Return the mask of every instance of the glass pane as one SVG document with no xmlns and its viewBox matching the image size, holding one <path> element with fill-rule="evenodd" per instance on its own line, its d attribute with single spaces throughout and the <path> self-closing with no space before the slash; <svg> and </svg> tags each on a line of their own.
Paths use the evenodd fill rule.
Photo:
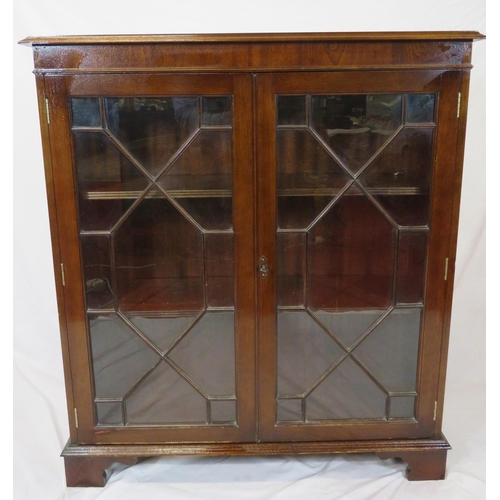
<svg viewBox="0 0 500 500">
<path fill-rule="evenodd" d="M 409 94 L 407 97 L 407 121 L 414 123 L 430 123 L 434 122 L 435 100 L 434 94 Z"/>
<path fill-rule="evenodd" d="M 306 420 L 325 420 L 366 418 L 377 419 L 385 418 L 386 410 L 386 395 L 376 384 L 364 370 L 350 358 L 347 358 L 306 397 Z"/>
<path fill-rule="evenodd" d="M 71 100 L 72 120 L 73 127 L 100 127 L 101 125 L 100 102 L 98 98 L 72 98 Z"/>
<path fill-rule="evenodd" d="M 305 277 L 306 271 L 305 267 L 306 257 L 306 233 L 278 233 L 276 242 L 277 274 L 277 302 L 279 307 L 288 306 L 303 306 L 305 303 Z"/>
<path fill-rule="evenodd" d="M 203 260 L 202 235 L 168 200 L 160 198 L 150 198 L 142 201 L 115 233 L 114 240 L 116 266 L 117 298 L 121 310 L 127 313 L 159 311 L 182 316 L 189 315 L 197 315 L 204 307 Z"/>
<path fill-rule="evenodd" d="M 207 312 L 169 353 L 169 358 L 174 361 L 187 376 L 193 381 L 209 396 L 235 396 L 235 355 L 234 332 L 234 312 L 225 311 L 223 312 Z"/>
<path fill-rule="evenodd" d="M 207 424 L 207 406 L 206 399 L 201 395 L 180 375 L 169 365 L 165 362 L 161 362 L 141 382 L 125 400 L 128 424 L 181 424 L 190 423 Z"/>
<path fill-rule="evenodd" d="M 149 184 L 148 179 L 121 153 L 113 142 L 103 132 L 74 132 L 74 140 L 76 171 L 79 196 L 80 226 L 81 230 L 109 230 L 129 208 Z"/>
<path fill-rule="evenodd" d="M 153 97 L 73 99 L 72 111 L 75 162 L 78 185 L 82 259 L 93 359 L 97 419 L 104 425 L 177 425 L 186 424 L 207 425 L 220 422 L 235 422 L 237 401 L 224 399 L 210 404 L 207 398 L 215 396 L 235 398 L 235 366 L 234 311 L 206 312 L 213 308 L 234 309 L 234 235 L 232 231 L 232 96 L 187 96 L 183 97 Z M 219 230 L 225 233 L 208 233 L 204 230 Z"/>
<path fill-rule="evenodd" d="M 308 267 L 307 298 L 309 307 L 314 311 L 334 311 L 380 309 L 387 309 L 392 303 L 393 298 L 394 264 L 396 244 L 396 230 L 381 212 L 357 189 L 352 186 L 310 231 L 308 241 Z"/>
<path fill-rule="evenodd" d="M 202 126 L 215 126 L 219 125 L 226 126 L 230 126 L 232 122 L 232 100 L 230 96 L 219 96 L 215 97 L 202 97 L 202 116 L 201 120 Z"/>
<path fill-rule="evenodd" d="M 417 363 L 421 315 L 421 308 L 396 308 L 355 348 L 354 354 L 382 385 L 387 391 L 396 392 L 411 392 L 416 390 Z"/>
<path fill-rule="evenodd" d="M 121 318 L 114 314 L 108 315 L 89 315 L 88 320 L 90 329 L 92 356 L 94 371 L 95 394 L 97 398 L 122 398 L 159 359 L 159 355 L 146 344 Z"/>
<path fill-rule="evenodd" d="M 376 94 L 372 95 L 348 95 L 312 96 L 312 117 L 313 127 L 338 157 L 350 171 L 356 174 L 376 152 L 385 144 L 401 125 L 402 121 L 402 96 L 398 94 Z"/>
<path fill-rule="evenodd" d="M 420 232 L 400 231 L 399 239 L 397 288 L 396 303 L 423 303 L 427 249 L 428 232 Z"/>
<path fill-rule="evenodd" d="M 234 234 L 205 234 L 205 252 L 207 279 L 207 302 L 209 307 L 234 307 Z"/>
<path fill-rule="evenodd" d="M 144 98 L 111 98 L 105 99 L 106 116 L 107 126 L 112 133 L 152 176 L 156 176 L 168 165 L 197 128 L 199 124 L 198 113 L 198 101 L 196 97 L 176 98 L 168 97 Z"/>
<path fill-rule="evenodd" d="M 311 316 L 304 311 L 279 311 L 278 316 L 278 369 L 277 392 L 278 396 L 287 396 L 300 395 L 307 391 L 342 355 L 343 351 L 333 340 L 314 320 Z"/>
<path fill-rule="evenodd" d="M 199 224 L 203 229 L 216 230 L 232 229 L 232 201 L 230 197 L 218 197 L 208 198 L 185 198 L 181 199 L 177 198 L 176 200 L 180 207 Z"/>
<path fill-rule="evenodd" d="M 232 229 L 232 130 L 203 130 L 173 163 L 161 178 L 157 181 L 196 222 L 206 229 Z"/>
<path fill-rule="evenodd" d="M 303 399 L 277 399 L 277 421 L 302 421 L 302 404 Z"/>
<path fill-rule="evenodd" d="M 390 408 L 390 418 L 410 418 L 414 417 L 415 397 L 391 397 Z"/>
<path fill-rule="evenodd" d="M 342 342 L 346 348 L 351 348 L 358 339 L 380 318 L 385 311 L 379 310 L 344 311 L 318 310 L 313 313 L 330 333 L 334 337 Z"/>
<path fill-rule="evenodd" d="M 276 251 L 277 352 L 277 421 L 302 421 L 302 397 L 306 408 L 306 423 L 318 420 L 411 418 L 414 412 L 415 394 L 421 309 L 424 293 L 428 237 L 430 181 L 433 158 L 435 95 L 370 94 L 362 95 L 278 96 L 276 133 L 277 215 Z M 407 126 L 409 122 L 430 124 Z M 389 393 L 407 393 L 392 397 Z"/>
<path fill-rule="evenodd" d="M 130 321 L 138 330 L 158 347 L 162 352 L 166 352 L 187 330 L 194 322 L 199 315 L 195 312 L 186 311 L 184 316 L 180 316 L 181 312 L 175 311 L 171 312 L 151 311 L 140 311 L 138 312 L 129 312 L 128 315 Z"/>
<path fill-rule="evenodd" d="M 429 200 L 434 128 L 408 128 L 401 131 L 395 138 L 369 166 L 360 177 L 361 183 L 367 187 L 369 192 L 377 199 L 392 218 L 399 224 L 403 226 L 424 226 L 428 224 Z"/>
<path fill-rule="evenodd" d="M 308 130 L 277 130 L 277 175 L 278 197 L 278 228 L 291 229 L 306 228 L 339 193 L 349 180 L 348 176 L 332 157 Z"/>
<path fill-rule="evenodd" d="M 89 309 L 113 309 L 114 305 L 110 253 L 110 244 L 108 236 L 94 236 L 84 235 L 81 239 L 83 267 L 86 293 L 86 307 Z"/>
<path fill-rule="evenodd" d="M 211 416 L 212 422 L 217 423 L 225 423 L 227 422 L 232 423 L 236 421 L 236 400 L 213 400 L 210 402 L 211 408 Z"/>
<path fill-rule="evenodd" d="M 123 419 L 122 402 L 100 402 L 96 403 L 97 423 L 105 425 L 123 425 Z"/>
<path fill-rule="evenodd" d="M 278 96 L 277 100 L 278 116 L 278 125 L 306 125 L 306 96 Z"/>
</svg>

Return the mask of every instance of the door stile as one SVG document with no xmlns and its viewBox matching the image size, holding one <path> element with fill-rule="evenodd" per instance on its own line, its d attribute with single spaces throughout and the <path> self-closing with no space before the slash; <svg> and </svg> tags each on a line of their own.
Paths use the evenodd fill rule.
<svg viewBox="0 0 500 500">
<path fill-rule="evenodd" d="M 276 417 L 274 398 L 276 387 L 276 362 L 274 340 L 273 335 L 275 330 L 276 312 L 275 275 L 275 263 L 276 187 L 275 158 L 275 103 L 273 97 L 274 74 L 258 74 L 257 79 L 257 122 L 256 126 L 257 134 L 256 140 L 257 146 L 257 193 L 258 246 L 256 267 L 257 271 L 258 311 L 258 391 L 259 395 L 258 410 L 258 424 L 259 432 L 258 441 L 268 441 L 273 439 L 273 430 L 269 423 L 275 421 Z M 268 267 L 267 275 L 258 270 L 261 257 L 266 259 Z"/>
<path fill-rule="evenodd" d="M 235 249 L 236 301 L 235 306 L 236 320 L 236 381 L 240 396 L 238 400 L 238 415 L 242 441 L 254 442 L 256 434 L 256 325 L 254 249 L 255 245 L 255 218 L 253 213 L 255 185 L 253 137 L 254 133 L 253 113 L 254 107 L 253 99 L 248 98 L 253 95 L 253 80 L 250 74 L 233 74 L 235 100 L 234 109 L 234 199 Z"/>
<path fill-rule="evenodd" d="M 444 324 L 447 308 L 451 309 L 451 304 L 446 305 L 446 293 L 450 275 L 449 268 L 455 257 L 450 241 L 453 225 L 457 223 L 457 214 L 452 209 L 457 190 L 455 184 L 456 154 L 459 126 L 459 119 L 457 115 L 458 97 L 461 80 L 461 71 L 450 71 L 442 74 L 438 109 L 435 160 L 433 176 L 433 187 L 431 197 L 431 228 L 427 264 L 426 297 L 422 329 L 423 333 L 420 354 L 419 372 L 418 376 L 420 391 L 418 410 L 419 423 L 424 435 L 432 435 L 436 424 L 439 399 L 439 383 L 440 373 L 439 369 L 442 352 L 446 352 L 448 333 Z"/>
<path fill-rule="evenodd" d="M 79 239 L 78 228 L 73 222 L 78 219 L 75 195 L 75 182 L 73 169 L 67 167 L 73 164 L 72 146 L 70 134 L 67 108 L 68 104 L 68 96 L 67 81 L 63 78 L 45 76 L 46 90 L 51 102 L 51 147 L 53 180 L 55 189 L 55 200 L 59 238 L 60 258 L 64 267 L 65 277 L 63 289 L 65 299 L 64 304 L 67 329 L 67 336 L 74 395 L 74 410 L 69 409 L 70 421 L 74 427 L 79 443 L 95 443 L 93 432 L 94 421 L 92 388 L 93 384 L 89 355 L 90 351 L 86 328 L 86 319 L 83 294 L 82 267 L 79 249 Z"/>
</svg>

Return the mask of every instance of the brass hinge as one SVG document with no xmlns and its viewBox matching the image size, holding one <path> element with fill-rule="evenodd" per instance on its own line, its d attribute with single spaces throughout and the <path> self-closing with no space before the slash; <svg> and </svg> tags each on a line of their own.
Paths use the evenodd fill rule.
<svg viewBox="0 0 500 500">
<path fill-rule="evenodd" d="M 61 275 L 62 285 L 65 286 L 65 277 L 64 264 L 62 263 L 60 263 L 61 271 Z"/>
<path fill-rule="evenodd" d="M 75 426 L 78 430 L 78 415 L 76 407 L 74 409 L 75 425 Z"/>
<path fill-rule="evenodd" d="M 461 94 L 459 91 L 458 95 L 457 112 L 457 118 L 461 117 L 460 116 L 460 112 L 461 98 Z"/>
<path fill-rule="evenodd" d="M 444 280 L 447 281 L 448 275 L 449 259 L 450 258 L 446 258 L 445 263 L 445 269 L 444 276 Z"/>
<path fill-rule="evenodd" d="M 434 406 L 434 411 L 433 420 L 436 421 L 437 415 L 437 409 L 438 403 L 436 400 Z"/>
<path fill-rule="evenodd" d="M 50 114 L 49 101 L 46 97 L 45 99 L 45 105 L 46 113 L 47 123 L 50 124 Z"/>
</svg>

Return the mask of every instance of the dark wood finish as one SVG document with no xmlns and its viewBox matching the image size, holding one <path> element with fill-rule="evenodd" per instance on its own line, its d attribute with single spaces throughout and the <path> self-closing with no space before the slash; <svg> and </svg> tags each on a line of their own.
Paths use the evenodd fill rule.
<svg viewBox="0 0 500 500">
<path fill-rule="evenodd" d="M 77 438 L 76 430 L 73 381 L 74 377 L 69 359 L 69 353 L 70 351 L 65 309 L 64 292 L 61 273 L 61 264 L 59 240 L 59 233 L 56 203 L 56 188 L 54 184 L 54 179 L 50 146 L 50 128 L 46 119 L 45 101 L 46 93 L 43 76 L 39 75 L 36 79 L 39 109 L 40 127 L 42 139 L 43 156 L 46 184 L 47 200 L 49 208 L 49 218 L 53 259 L 55 284 L 56 288 L 59 321 L 61 344 L 64 362 L 63 364 L 69 424 L 70 430 L 70 439 L 75 443 Z"/>
<path fill-rule="evenodd" d="M 132 75 L 123 80 L 118 74 L 93 77 L 46 77 L 46 92 L 50 97 L 50 107 L 53 117 L 49 127 L 57 139 L 52 140 L 52 163 L 61 167 L 56 178 L 56 204 L 68 207 L 58 222 L 60 232 L 66 236 L 60 240 L 61 260 L 64 264 L 66 279 L 65 293 L 67 314 L 71 315 L 69 321 L 72 325 L 71 335 L 68 334 L 70 365 L 78 376 L 72 375 L 75 394 L 74 406 L 77 410 L 79 425 L 76 431 L 79 443 L 116 443 L 144 441 L 153 442 L 212 441 L 237 441 L 253 439 L 255 435 L 255 420 L 253 416 L 254 400 L 255 360 L 251 354 L 254 350 L 254 322 L 253 264 L 248 254 L 253 247 L 253 219 L 246 216 L 246 209 L 251 203 L 253 177 L 251 139 L 252 135 L 251 104 L 244 96 L 252 84 L 251 75 L 176 75 L 172 78 L 159 75 L 152 76 Z M 171 427 L 141 429 L 137 426 L 118 429 L 94 427 L 92 367 L 90 357 L 90 345 L 87 331 L 77 225 L 77 210 L 73 187 L 75 183 L 72 170 L 64 166 L 72 164 L 70 131 L 67 114 L 65 110 L 67 99 L 73 95 L 171 95 L 226 94 L 235 92 L 234 111 L 235 115 L 233 161 L 236 169 L 234 191 L 237 283 L 236 298 L 237 307 L 236 320 L 237 327 L 236 342 L 238 393 L 242 394 L 239 412 L 240 427 L 190 427 L 181 428 Z M 141 297 L 131 297 L 135 300 Z"/>
<path fill-rule="evenodd" d="M 412 72 L 392 71 L 389 81 L 386 74 L 356 71 L 355 78 L 351 80 L 353 73 L 284 73 L 260 76 L 258 92 L 259 114 L 258 158 L 259 174 L 259 206 L 265 207 L 267 217 L 259 216 L 259 253 L 267 256 L 270 267 L 270 276 L 260 282 L 260 296 L 259 361 L 265 368 L 261 377 L 259 393 L 261 410 L 259 424 L 259 434 L 263 440 L 310 440 L 334 438 L 343 439 L 361 436 L 366 439 L 382 437 L 422 437 L 431 435 L 434 431 L 434 407 L 437 396 L 442 337 L 436 334 L 441 328 L 447 283 L 444 279 L 445 260 L 450 251 L 443 243 L 448 237 L 450 224 L 448 207 L 453 204 L 453 186 L 449 181 L 453 174 L 455 162 L 455 147 L 458 122 L 456 110 L 461 73 L 452 71 L 444 72 L 416 71 Z M 275 94 L 317 94 L 326 93 L 332 88 L 339 93 L 343 92 L 367 94 L 383 91 L 396 93 L 411 92 L 440 92 L 439 114 L 437 118 L 438 130 L 436 145 L 431 213 L 431 237 L 429 247 L 427 280 L 424 315 L 420 346 L 418 380 L 419 405 L 417 411 L 417 422 L 386 422 L 326 423 L 305 426 L 289 424 L 275 427 L 276 415 L 274 410 L 277 348 L 276 341 L 276 292 L 274 285 L 275 261 L 275 215 L 269 207 L 273 207 L 276 194 L 275 151 L 272 146 L 275 140 Z"/>
<path fill-rule="evenodd" d="M 453 177 L 455 165 L 456 136 L 458 124 L 457 112 L 458 98 L 461 73 L 447 72 L 443 74 L 440 101 L 436 142 L 436 161 L 433 174 L 433 184 L 431 196 L 431 228 L 427 265 L 426 288 L 426 307 L 423 320 L 423 331 L 429 333 L 422 342 L 426 350 L 419 367 L 418 384 L 423 390 L 420 398 L 421 424 L 431 433 L 434 426 L 434 412 L 437 399 L 442 336 L 442 325 L 447 284 L 445 277 L 446 258 L 451 259 L 450 250 L 444 242 L 448 242 L 450 226 L 450 207 L 453 203 L 453 185 L 450 181 Z M 421 346 L 420 355 L 424 354 Z"/>
<path fill-rule="evenodd" d="M 109 45 L 72 45 L 60 46 L 42 45 L 34 47 L 35 72 L 76 74 L 101 72 L 108 73 L 184 71 L 197 72 L 239 71 L 248 72 L 272 71 L 276 72 L 291 71 L 371 69 L 375 70 L 399 68 L 403 69 L 471 68 L 471 42 L 444 41 L 440 42 L 432 41 L 396 42 L 379 41 L 375 42 L 341 42 L 335 43 L 313 42 L 276 42 L 241 44 L 207 44 L 199 43 L 162 45 L 158 44 L 133 45 L 129 44 Z M 135 54 L 139 51 L 141 55 L 136 59 Z"/>
<path fill-rule="evenodd" d="M 460 90 L 462 97 L 460 105 L 460 114 L 458 126 L 457 147 L 455 161 L 455 166 L 452 210 L 450 214 L 450 223 L 449 263 L 448 270 L 446 296 L 444 307 L 443 322 L 443 331 L 441 351 L 440 370 L 438 391 L 437 398 L 437 415 L 435 425 L 435 430 L 439 431 L 442 425 L 446 370 L 450 332 L 452 306 L 458 231 L 458 226 L 460 206 L 460 200 L 462 189 L 462 178 L 467 116 L 470 78 L 470 71 L 462 71 L 461 88 Z"/>
<path fill-rule="evenodd" d="M 267 42 L 278 41 L 282 42 L 305 41 L 374 41 L 378 40 L 393 41 L 432 40 L 436 41 L 449 40 L 473 40 L 485 38 L 485 36 L 476 31 L 423 31 L 419 32 L 399 31 L 394 32 L 388 31 L 386 32 L 303 33 L 265 33 L 249 34 L 245 33 L 233 34 L 191 34 L 147 35 L 98 35 L 76 36 L 28 37 L 18 43 L 29 45 L 61 45 L 84 44 L 113 44 L 134 43 L 143 44 L 147 43 L 196 42 L 225 42 L 229 43 L 234 42 L 244 43 L 253 42 Z"/>
<path fill-rule="evenodd" d="M 114 446 L 106 445 L 96 446 L 67 444 L 62 454 L 65 460 L 67 475 L 69 468 L 68 486 L 104 486 L 106 480 L 105 469 L 115 462 L 132 465 L 142 458 L 158 456 L 225 456 L 242 455 L 265 456 L 299 454 L 303 455 L 326 454 L 375 453 L 380 459 L 399 458 L 408 463 L 407 476 L 408 480 L 420 480 L 443 479 L 447 451 L 452 448 L 443 436 L 441 437 L 433 439 L 349 441 L 310 442 L 228 444 L 182 445 L 126 445 Z"/>
<path fill-rule="evenodd" d="M 420 32 L 281 34 L 171 35 L 27 38 L 21 42 L 33 47 L 44 155 L 71 438 L 64 452 L 68 485 L 104 485 L 103 471 L 114 461 L 133 464 L 138 457 L 187 454 L 202 455 L 375 452 L 381 458 L 400 457 L 409 464 L 408 480 L 443 479 L 448 445 L 441 433 L 447 351 L 448 347 L 472 42 L 484 37 L 477 32 Z M 420 338 L 417 383 L 418 400 L 415 418 L 383 420 L 354 419 L 301 424 L 276 424 L 276 279 L 278 249 L 276 242 L 277 194 L 276 155 L 276 95 L 402 93 L 437 93 L 434 153 L 423 321 Z M 195 264 L 181 271 L 171 269 L 171 290 L 183 289 L 171 302 L 174 310 L 188 310 L 192 296 L 187 281 L 213 275 L 218 289 L 213 298 L 219 307 L 233 285 L 226 265 L 216 259 L 231 260 L 234 253 L 236 330 L 235 340 L 238 425 L 145 425 L 105 426 L 96 424 L 90 337 L 87 326 L 82 258 L 100 261 L 93 249 L 80 249 L 73 144 L 68 104 L 71 97 L 212 96 L 233 94 L 232 190 L 235 249 L 211 248 L 211 268 L 204 267 L 201 275 Z M 216 170 L 215 178 L 207 178 L 198 165 L 193 172 L 197 180 L 187 188 L 171 179 L 182 199 L 224 197 L 231 195 L 226 170 Z M 83 197 L 121 202 L 139 197 L 144 187 L 132 183 L 106 188 L 96 180 L 86 186 Z M 290 167 L 280 174 L 281 197 L 318 194 L 314 179 L 306 179 Z M 124 297 L 124 304 L 131 310 L 158 291 L 157 280 L 166 278 L 153 269 L 140 294 L 134 291 Z M 288 274 L 279 284 L 284 295 L 300 285 L 287 278 L 297 275 L 297 262 L 282 263 Z M 150 300 L 153 312 L 162 311 L 165 296 L 173 294 L 165 289 Z M 324 189 L 323 197 L 343 188 L 343 182 Z M 265 256 L 268 272 L 259 274 L 260 256 Z M 359 193 L 353 192 L 349 203 L 354 214 Z M 196 237 L 186 237 L 180 246 L 193 247 Z M 317 253 L 316 268 L 322 266 L 327 254 Z M 154 244 L 168 245 L 168 235 L 161 235 Z M 187 219 L 204 234 L 210 234 L 191 217 Z M 132 279 L 143 276 L 130 269 L 123 274 Z M 380 290 L 387 288 L 387 276 L 380 276 Z M 415 196 L 426 188 L 414 183 Z M 353 259 L 344 267 L 354 273 Z M 347 278 L 338 288 L 352 287 Z M 294 156 L 287 151 L 279 153 L 286 159 Z M 409 279 L 416 270 L 405 267 Z M 345 293 L 345 308 L 353 305 Z M 353 248 L 363 240 L 352 237 Z M 461 92 L 460 117 L 456 113 Z M 379 231 L 375 219 L 371 231 Z M 445 259 L 450 263 L 445 278 Z M 363 254 L 352 252 L 363 261 Z M 318 299 L 324 288 L 318 287 Z M 134 247 L 128 243 L 129 255 Z"/>
<path fill-rule="evenodd" d="M 377 453 L 377 456 L 381 459 L 399 458 L 408 464 L 406 472 L 407 479 L 411 481 L 438 480 L 445 479 L 447 450 L 427 450 L 425 451 L 415 451 L 407 452 L 403 451 L 394 453 Z"/>
<path fill-rule="evenodd" d="M 138 461 L 138 457 L 103 457 L 81 456 L 64 456 L 66 479 L 66 485 L 69 487 L 104 487 L 108 478 L 105 470 L 110 467 L 113 463 L 119 462 L 125 465 L 135 465 Z"/>
</svg>

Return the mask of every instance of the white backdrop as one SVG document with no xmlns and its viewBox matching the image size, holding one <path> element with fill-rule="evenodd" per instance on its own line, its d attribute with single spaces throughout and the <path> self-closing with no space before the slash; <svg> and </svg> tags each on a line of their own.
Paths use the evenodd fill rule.
<svg viewBox="0 0 500 500">
<path fill-rule="evenodd" d="M 474 43 L 472 74 L 454 302 L 443 430 L 454 448 L 448 455 L 447 481 L 410 483 L 403 477 L 404 465 L 380 461 L 369 455 L 352 457 L 184 458 L 157 459 L 123 470 L 118 466 L 105 489 L 65 489 L 63 463 L 59 455 L 68 437 L 68 431 L 41 148 L 31 50 L 14 44 L 14 454 L 15 497 L 22 500 L 75 498 L 132 499 L 271 499 L 414 499 L 425 495 L 429 499 L 479 499 L 485 497 L 485 112 L 485 65 L 486 41 Z M 485 33 L 485 0 L 422 0 L 409 2 L 400 0 L 352 0 L 346 1 L 306 0 L 210 0 L 143 0 L 139 2 L 128 0 L 14 0 L 14 43 L 29 35 L 331 31 L 475 30 Z"/>
</svg>

